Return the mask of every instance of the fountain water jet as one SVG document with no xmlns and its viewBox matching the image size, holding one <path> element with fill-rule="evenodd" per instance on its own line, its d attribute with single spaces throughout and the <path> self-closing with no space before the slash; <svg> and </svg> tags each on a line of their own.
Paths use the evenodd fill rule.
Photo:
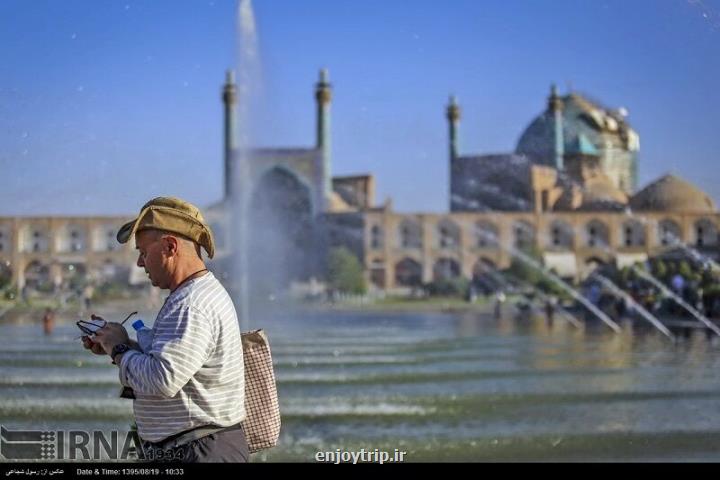
<svg viewBox="0 0 720 480">
<path fill-rule="evenodd" d="M 662 333 L 672 340 L 676 340 L 671 332 L 655 317 L 643 307 L 639 304 L 629 295 L 610 280 L 595 271 L 590 275 L 596 279 L 617 296 L 623 299 L 632 305 L 634 309 L 640 313 L 642 317 L 646 319 Z"/>
<path fill-rule="evenodd" d="M 238 41 L 238 112 L 237 125 L 230 127 L 238 130 L 229 132 L 239 140 L 232 155 L 229 171 L 230 183 L 238 188 L 230 188 L 231 216 L 231 234 L 233 238 L 232 244 L 236 246 L 231 272 L 236 302 L 239 306 L 238 311 L 241 330 L 249 330 L 249 277 L 248 247 L 249 241 L 248 224 L 250 193 L 249 164 L 251 160 L 250 139 L 250 122 L 253 99 L 259 91 L 259 76 L 260 69 L 257 42 L 257 33 L 251 0 L 240 0 L 238 4 L 237 17 Z M 228 74 L 229 84 L 233 77 Z"/>
<path fill-rule="evenodd" d="M 673 300 L 686 310 L 699 321 L 705 325 L 716 334 L 720 336 L 720 328 L 674 293 L 669 290 L 666 286 L 650 273 L 641 270 L 632 265 L 632 269 L 639 275 Z M 665 232 L 664 238 L 668 240 L 672 246 L 680 248 L 693 259 L 705 266 L 709 266 L 713 269 L 720 270 L 720 265 L 711 258 L 705 255 L 683 242 L 675 235 L 670 232 Z M 629 208 L 626 208 L 624 212 L 627 217 L 636 220 L 647 227 L 653 227 L 657 228 L 659 225 L 657 220 L 638 215 Z M 583 191 L 587 191 L 587 189 L 563 172 L 558 172 L 558 177 L 574 185 Z M 613 254 L 606 245 L 604 250 L 611 255 Z"/>
<path fill-rule="evenodd" d="M 537 271 L 550 280 L 584 306 L 594 315 L 612 329 L 616 334 L 621 332 L 620 326 L 599 309 L 586 298 L 576 290 L 571 287 L 563 280 L 548 270 L 531 257 L 515 248 L 509 246 L 503 245 L 494 233 L 483 231 L 479 231 L 478 233 L 504 250 L 512 256 Z"/>
<path fill-rule="evenodd" d="M 564 318 L 575 327 L 579 329 L 583 327 L 583 324 L 574 316 L 558 303 L 556 306 L 562 318 Z M 503 283 L 508 286 L 508 282 L 497 272 L 488 270 L 487 272 L 492 278 L 496 279 L 499 283 Z M 549 301 L 550 299 L 548 295 L 536 288 L 534 289 L 542 301 Z M 520 280 L 515 277 L 512 278 L 522 286 L 529 286 L 529 284 Z"/>
<path fill-rule="evenodd" d="M 651 274 L 640 269 L 635 266 L 631 267 L 635 273 L 652 284 L 670 298 L 687 311 L 699 321 L 705 325 L 716 334 L 720 336 L 720 328 L 694 308 L 685 302 L 684 300 L 674 293 Z"/>
</svg>

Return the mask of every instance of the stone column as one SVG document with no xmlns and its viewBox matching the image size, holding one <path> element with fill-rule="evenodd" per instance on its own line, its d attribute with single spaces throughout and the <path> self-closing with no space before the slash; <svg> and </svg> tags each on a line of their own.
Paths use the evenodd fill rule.
<svg viewBox="0 0 720 480">
<path fill-rule="evenodd" d="M 608 230 L 608 241 L 610 249 L 615 253 L 620 248 L 620 244 L 622 236 L 622 221 L 617 221 L 619 220 L 615 217 L 602 216 L 598 218 L 607 226 Z"/>
<path fill-rule="evenodd" d="M 681 240 L 686 244 L 694 248 L 696 241 L 696 233 L 694 230 L 694 219 L 687 215 L 683 215 L 681 219 L 679 224 L 681 229 Z"/>
<path fill-rule="evenodd" d="M 50 262 L 49 271 L 50 279 L 55 287 L 58 288 L 62 283 L 63 277 L 62 272 L 62 268 L 60 263 L 53 259 L 51 259 Z"/>
<path fill-rule="evenodd" d="M 24 274 L 26 266 L 24 259 L 19 258 L 12 264 L 11 268 L 13 269 L 13 277 L 12 281 L 15 286 L 19 292 L 25 285 L 25 276 Z"/>
<path fill-rule="evenodd" d="M 65 229 L 64 221 L 57 219 L 52 219 L 47 223 L 48 246 L 48 252 L 52 258 L 58 253 L 60 249 L 58 244 L 61 240 L 60 235 L 67 233 L 63 230 Z"/>
<path fill-rule="evenodd" d="M 422 279 L 425 284 L 433 280 L 433 268 L 435 260 L 433 253 L 436 247 L 434 240 L 434 231 L 436 227 L 436 219 L 433 217 L 424 215 L 420 217 L 423 238 L 422 259 L 423 274 Z"/>
<path fill-rule="evenodd" d="M 473 223 L 465 218 L 459 218 L 456 223 L 459 225 L 460 231 L 459 258 L 462 276 L 468 279 L 472 279 L 473 275 L 473 269 L 475 261 L 477 260 L 472 250 L 473 245 L 472 242 L 473 237 L 472 233 Z"/>
<path fill-rule="evenodd" d="M 643 224 L 645 229 L 645 242 L 646 240 L 645 249 L 646 253 L 649 255 L 659 246 L 659 219 L 653 216 L 648 216 L 649 221 Z"/>
<path fill-rule="evenodd" d="M 394 215 L 386 214 L 382 217 L 384 218 L 383 227 L 384 253 L 385 275 L 385 290 L 394 289 L 395 287 L 395 266 L 396 260 L 394 257 L 394 252 L 398 243 L 395 237 L 397 233 L 397 220 Z"/>
</svg>

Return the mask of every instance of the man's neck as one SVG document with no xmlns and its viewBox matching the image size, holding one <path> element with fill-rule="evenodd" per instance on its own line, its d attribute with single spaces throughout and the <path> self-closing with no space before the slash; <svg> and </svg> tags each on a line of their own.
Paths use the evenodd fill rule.
<svg viewBox="0 0 720 480">
<path fill-rule="evenodd" d="M 200 276 L 205 273 L 207 267 L 205 266 L 204 262 L 200 261 L 188 263 L 187 265 L 179 266 L 171 276 L 170 287 L 170 291 L 173 292 L 184 282 L 188 280 L 195 275 Z"/>
</svg>

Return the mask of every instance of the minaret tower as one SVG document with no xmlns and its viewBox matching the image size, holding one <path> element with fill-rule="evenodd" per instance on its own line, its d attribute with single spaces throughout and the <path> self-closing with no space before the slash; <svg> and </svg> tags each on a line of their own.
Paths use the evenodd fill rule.
<svg viewBox="0 0 720 480">
<path fill-rule="evenodd" d="M 315 93 L 315 97 L 317 105 L 316 148 L 321 151 L 323 159 L 324 175 L 323 184 L 325 198 L 329 198 L 332 189 L 331 182 L 332 177 L 331 172 L 331 162 L 330 107 L 332 96 L 331 84 L 329 82 L 328 70 L 324 68 L 320 72 L 319 80 L 316 86 Z"/>
<path fill-rule="evenodd" d="M 446 115 L 449 125 L 449 156 L 451 163 L 458 157 L 458 128 L 461 115 L 461 111 L 457 101 L 456 96 L 452 95 L 447 106 Z"/>
<path fill-rule="evenodd" d="M 460 173 L 455 171 L 456 167 L 456 161 L 458 157 L 458 129 L 461 116 L 461 111 L 455 96 L 451 94 L 446 111 L 446 117 L 448 121 L 449 129 L 449 157 L 450 171 L 449 186 L 450 208 L 451 212 L 453 209 L 453 200 L 452 200 L 454 192 L 453 183 L 459 174 Z"/>
<path fill-rule="evenodd" d="M 555 142 L 554 153 L 554 165 L 558 170 L 562 170 L 564 167 L 564 146 L 563 123 L 563 111 L 564 107 L 562 99 L 558 96 L 556 87 L 553 83 L 551 87 L 551 92 L 548 98 L 548 110 L 553 117 L 554 138 Z"/>
<path fill-rule="evenodd" d="M 232 195 L 233 171 L 233 161 L 234 153 L 237 147 L 236 127 L 237 123 L 237 87 L 235 83 L 235 78 L 234 71 L 228 70 L 226 73 L 226 81 L 223 87 L 222 95 L 222 99 L 224 106 L 224 197 L 226 200 Z"/>
</svg>

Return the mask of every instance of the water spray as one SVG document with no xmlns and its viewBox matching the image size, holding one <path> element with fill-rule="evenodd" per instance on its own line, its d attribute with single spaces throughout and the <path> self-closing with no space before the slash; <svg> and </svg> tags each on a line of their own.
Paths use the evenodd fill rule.
<svg viewBox="0 0 720 480">
<path fill-rule="evenodd" d="M 644 318 L 647 320 L 661 332 L 669 338 L 674 341 L 675 339 L 674 335 L 655 317 L 643 307 L 639 304 L 629 295 L 624 291 L 615 285 L 612 281 L 595 271 L 590 274 L 595 278 L 604 286 L 609 289 L 612 293 L 628 302 Z"/>
</svg>

